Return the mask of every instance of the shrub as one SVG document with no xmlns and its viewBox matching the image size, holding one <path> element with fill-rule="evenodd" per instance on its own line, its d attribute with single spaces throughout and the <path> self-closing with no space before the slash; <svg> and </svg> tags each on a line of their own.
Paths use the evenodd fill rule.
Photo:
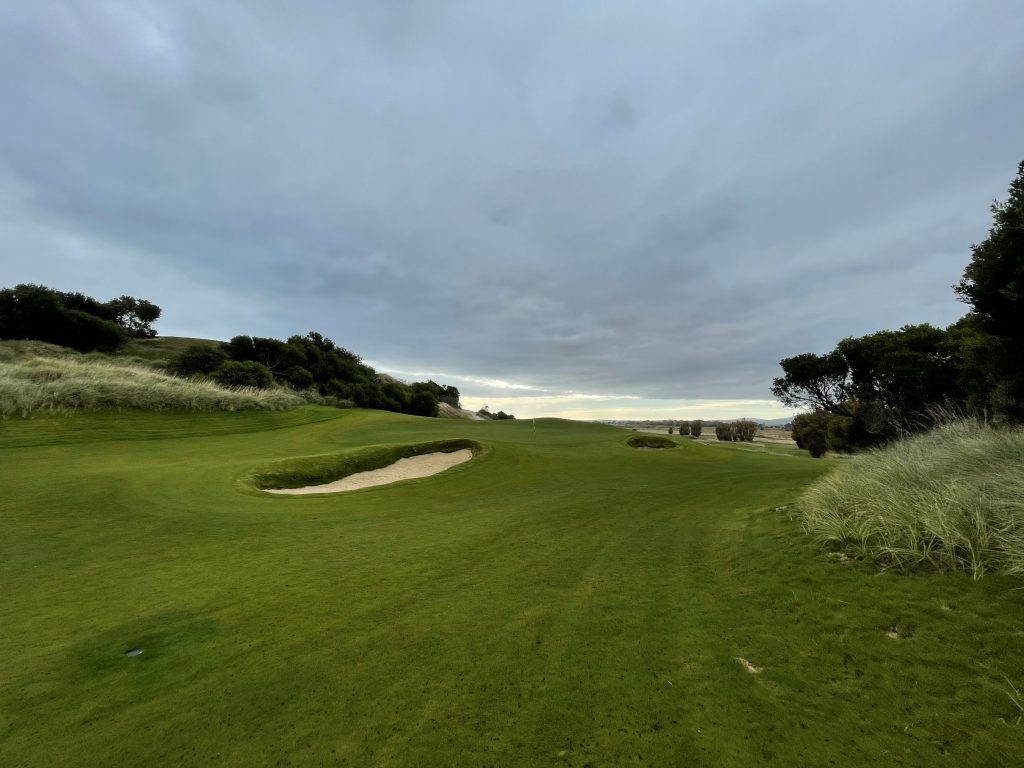
<svg viewBox="0 0 1024 768">
<path fill-rule="evenodd" d="M 799 449 L 807 449 L 813 457 L 818 458 L 824 455 L 828 447 L 828 426 L 832 415 L 821 411 L 815 411 L 811 413 L 795 416 L 793 424 L 793 437 Z"/>
<path fill-rule="evenodd" d="M 250 361 L 241 362 L 232 360 L 228 360 L 219 367 L 214 374 L 216 381 L 224 386 L 237 387 L 251 387 L 261 389 L 267 388 L 274 382 L 270 372 L 264 365 Z"/>
<path fill-rule="evenodd" d="M 54 319 L 54 327 L 58 329 L 53 338 L 46 340 L 83 351 L 99 350 L 108 352 L 116 349 L 126 341 L 126 334 L 113 322 L 79 310 L 63 310 L 60 316 Z"/>
<path fill-rule="evenodd" d="M 880 564 L 904 567 L 924 566 L 965 570 L 977 577 L 990 570 L 1024 574 L 1024 474 L 1021 470 L 1021 458 L 1024 454 L 1024 429 L 995 429 L 974 421 L 958 421 L 938 427 L 933 431 L 857 455 L 833 473 L 812 486 L 794 506 L 803 527 L 823 546 L 877 560 Z"/>
<path fill-rule="evenodd" d="M 750 420 L 745 419 L 734 422 L 732 425 L 734 439 L 738 441 L 752 442 L 758 430 L 758 424 Z"/>
<path fill-rule="evenodd" d="M 183 376 L 188 376 L 213 373 L 227 361 L 227 355 L 223 348 L 206 345 L 191 345 L 184 350 L 175 360 L 172 366 L 173 373 Z"/>
<path fill-rule="evenodd" d="M 300 366 L 292 366 L 282 373 L 282 378 L 293 387 L 297 389 L 307 389 L 312 387 L 314 383 L 314 379 L 311 373 L 306 369 Z"/>
<path fill-rule="evenodd" d="M 676 447 L 676 443 L 666 437 L 652 434 L 644 434 L 630 437 L 627 443 L 630 447 L 637 448 L 671 449 Z"/>
<path fill-rule="evenodd" d="M 438 412 L 438 407 L 439 401 L 431 391 L 421 389 L 413 392 L 409 407 L 409 412 L 415 415 L 426 416 L 436 416 Z"/>
</svg>

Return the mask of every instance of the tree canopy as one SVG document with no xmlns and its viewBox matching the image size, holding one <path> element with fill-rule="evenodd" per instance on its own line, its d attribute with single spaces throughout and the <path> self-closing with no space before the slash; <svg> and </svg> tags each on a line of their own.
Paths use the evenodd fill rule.
<svg viewBox="0 0 1024 768">
<path fill-rule="evenodd" d="M 161 309 L 151 302 L 126 295 L 104 302 L 78 292 L 62 292 L 36 284 L 19 284 L 14 287 L 0 290 L 0 338 L 40 340 L 84 351 L 101 350 L 110 351 L 120 346 L 129 338 L 146 338 L 157 336 L 152 324 L 160 317 Z"/>
<path fill-rule="evenodd" d="M 293 335 L 285 341 L 265 337 L 237 336 L 225 343 L 219 353 L 224 357 L 218 361 L 218 352 L 196 348 L 186 349 L 175 363 L 178 372 L 209 376 L 234 383 L 245 373 L 246 384 L 263 387 L 274 381 L 302 390 L 312 389 L 325 397 L 349 401 L 361 407 L 380 409 L 425 416 L 437 416 L 439 401 L 446 401 L 458 407 L 460 394 L 457 388 L 428 381 L 409 384 L 377 372 L 357 355 L 314 330 L 304 335 Z M 253 366 L 266 373 L 260 375 Z"/>
<path fill-rule="evenodd" d="M 1016 176 L 1011 183 L 1007 201 L 992 203 L 993 224 L 986 239 L 972 247 L 972 257 L 955 289 L 961 299 L 972 306 L 971 318 L 978 330 L 987 336 L 985 353 L 992 376 L 992 386 L 988 404 L 994 412 L 1015 421 L 1024 421 L 1024 162 L 1020 162 Z"/>
<path fill-rule="evenodd" d="M 996 420 L 1024 421 L 1024 162 L 1020 163 L 1006 202 L 992 204 L 993 224 L 985 241 L 972 246 L 972 258 L 955 290 L 973 310 L 946 330 L 923 323 L 841 340 L 833 351 L 822 355 L 807 353 L 781 360 L 783 375 L 773 381 L 772 391 L 786 406 L 810 408 L 812 413 L 798 420 L 799 440 L 819 456 L 826 448 L 846 450 L 869 445 L 932 426 L 936 408 L 995 416 Z"/>
</svg>

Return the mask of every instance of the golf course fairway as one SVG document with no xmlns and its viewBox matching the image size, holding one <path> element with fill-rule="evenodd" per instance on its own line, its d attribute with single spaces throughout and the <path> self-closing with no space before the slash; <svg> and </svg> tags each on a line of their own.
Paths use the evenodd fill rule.
<svg viewBox="0 0 1024 768">
<path fill-rule="evenodd" d="M 751 766 L 1000 766 L 1024 764 L 1024 589 L 1011 577 L 879 572 L 871 563 L 844 563 L 813 546 L 783 510 L 805 486 L 840 462 L 677 440 L 675 450 L 639 451 L 628 446 L 628 430 L 563 420 L 477 422 L 410 417 L 375 411 L 307 407 L 284 413 L 75 413 L 0 421 L 0 766 Z M 274 462 L 449 439 L 471 440 L 483 447 L 474 459 L 435 476 L 331 496 L 273 496 L 248 480 Z"/>
</svg>

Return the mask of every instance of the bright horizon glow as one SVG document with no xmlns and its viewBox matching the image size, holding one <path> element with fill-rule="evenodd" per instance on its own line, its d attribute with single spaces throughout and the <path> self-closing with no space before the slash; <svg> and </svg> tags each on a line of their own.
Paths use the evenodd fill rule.
<svg viewBox="0 0 1024 768">
<path fill-rule="evenodd" d="M 578 420 L 624 420 L 701 419 L 705 420 L 751 418 L 757 420 L 767 420 L 792 417 L 795 412 L 772 400 L 715 400 L 703 401 L 679 399 L 651 399 L 633 398 L 624 403 L 620 400 L 594 401 L 572 396 L 553 396 L 540 398 L 522 397 L 506 397 L 490 398 L 474 396 L 462 396 L 462 407 L 475 411 L 486 404 L 491 412 L 504 411 L 520 418 L 554 417 Z"/>
<path fill-rule="evenodd" d="M 440 384 L 457 386 L 460 390 L 462 407 L 475 411 L 486 405 L 491 412 L 504 411 L 520 418 L 552 417 L 581 420 L 736 419 L 744 417 L 763 420 L 793 417 L 795 411 L 772 399 L 729 399 L 645 398 L 635 395 L 592 393 L 576 391 L 555 391 L 533 385 L 476 375 L 423 371 L 407 371 L 398 367 L 366 361 L 377 370 L 405 381 L 432 379 Z"/>
</svg>

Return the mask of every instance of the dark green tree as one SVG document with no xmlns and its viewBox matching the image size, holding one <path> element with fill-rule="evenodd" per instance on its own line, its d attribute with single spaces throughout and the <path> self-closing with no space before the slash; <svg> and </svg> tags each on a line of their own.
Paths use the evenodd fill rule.
<svg viewBox="0 0 1024 768">
<path fill-rule="evenodd" d="M 152 325 L 161 316 L 161 308 L 149 301 L 130 296 L 125 295 L 105 303 L 112 320 L 125 330 L 128 335 L 135 338 L 154 338 L 157 334 Z"/>
<path fill-rule="evenodd" d="M 439 401 L 433 393 L 424 389 L 419 389 L 413 391 L 409 406 L 409 413 L 422 416 L 436 416 L 438 412 L 438 405 Z"/>
<path fill-rule="evenodd" d="M 228 360 L 214 373 L 214 377 L 221 385 L 239 387 L 243 386 L 259 388 L 269 388 L 273 382 L 273 378 L 269 370 L 262 365 L 253 361 L 244 361 Z"/>
<path fill-rule="evenodd" d="M 819 458 L 824 455 L 828 447 L 829 420 L 836 417 L 823 410 L 816 410 L 810 413 L 801 414 L 795 417 L 793 424 L 793 436 L 796 443 L 799 448 L 808 450 L 813 458 Z"/>
<path fill-rule="evenodd" d="M 875 444 L 906 432 L 929 428 L 933 423 L 933 412 L 936 407 L 959 407 L 965 402 L 965 393 L 956 362 L 956 347 L 948 331 L 926 324 L 906 326 L 898 331 L 882 331 L 861 337 L 843 339 L 833 351 L 823 355 L 805 354 L 781 360 L 784 375 L 773 380 L 772 393 L 790 407 L 807 407 L 856 421 L 849 431 L 850 439 L 863 440 L 861 446 Z"/>
<path fill-rule="evenodd" d="M 961 299 L 972 306 L 971 315 L 978 329 L 989 336 L 987 343 L 988 367 L 992 374 L 993 386 L 989 401 L 996 413 L 1015 421 L 1024 421 L 1024 162 L 1020 162 L 1016 176 L 1009 186 L 1009 196 L 1005 202 L 992 202 L 993 223 L 985 240 L 972 247 L 972 257 L 955 289 Z"/>
<path fill-rule="evenodd" d="M 228 356 L 221 346 L 199 345 L 190 345 L 176 358 L 171 369 L 180 376 L 189 376 L 203 374 L 211 374 L 227 361 Z"/>
<path fill-rule="evenodd" d="M 12 288 L 0 290 L 0 339 L 34 339 L 72 348 L 82 351 L 112 351 L 124 343 L 127 337 L 125 330 L 111 319 L 103 304 L 82 294 L 67 294 L 36 284 L 20 284 Z"/>
</svg>

